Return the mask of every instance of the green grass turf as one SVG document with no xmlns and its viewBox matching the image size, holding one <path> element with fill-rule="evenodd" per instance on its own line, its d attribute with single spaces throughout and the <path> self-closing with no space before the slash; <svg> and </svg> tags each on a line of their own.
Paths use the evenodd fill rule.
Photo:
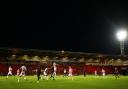
<svg viewBox="0 0 128 89">
<path fill-rule="evenodd" d="M 114 76 L 107 76 L 106 78 L 102 78 L 102 76 L 96 78 L 95 76 L 89 76 L 85 77 L 81 76 L 74 76 L 74 80 L 68 79 L 61 76 L 56 77 L 56 80 L 40 80 L 39 84 L 38 82 L 37 84 L 37 80 L 36 76 L 27 76 L 27 80 L 21 79 L 21 80 L 18 84 L 17 79 L 17 77 L 15 76 L 9 77 L 7 80 L 5 76 L 0 76 L 0 89 L 128 89 L 128 76 L 121 76 L 119 77 L 121 78 L 117 79 L 116 80 Z"/>
</svg>

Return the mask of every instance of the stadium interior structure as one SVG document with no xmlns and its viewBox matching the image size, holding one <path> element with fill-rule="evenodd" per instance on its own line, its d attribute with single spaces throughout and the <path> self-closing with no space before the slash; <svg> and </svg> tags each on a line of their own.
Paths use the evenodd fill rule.
<svg viewBox="0 0 128 89">
<path fill-rule="evenodd" d="M 116 66 L 119 70 L 120 74 L 125 75 L 127 75 L 128 73 L 128 55 L 120 56 L 122 55 L 105 55 L 97 53 L 89 53 L 79 52 L 61 51 L 42 50 L 32 49 L 28 49 L 10 48 L 0 48 L 0 74 L 2 75 L 6 75 L 8 71 L 8 67 L 11 65 L 13 69 L 13 74 L 16 74 L 16 70 L 22 65 L 26 65 L 27 69 L 27 75 L 31 75 L 35 74 L 35 71 L 38 65 L 40 64 L 42 68 L 42 70 L 46 67 L 50 68 L 53 62 L 56 62 L 57 66 L 57 74 L 63 74 L 63 71 L 65 67 L 68 71 L 68 66 L 72 66 L 73 70 L 73 74 L 75 75 L 79 75 L 83 74 L 83 70 L 84 72 L 85 70 L 86 74 L 94 74 L 94 71 L 97 70 L 97 72 L 100 76 L 102 68 L 105 69 L 107 75 L 108 74 L 113 74 L 114 69 Z"/>
</svg>

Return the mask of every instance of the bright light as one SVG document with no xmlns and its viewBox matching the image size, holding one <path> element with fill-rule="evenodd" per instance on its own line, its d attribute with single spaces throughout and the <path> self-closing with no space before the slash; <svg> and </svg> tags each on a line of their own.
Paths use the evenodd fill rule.
<svg viewBox="0 0 128 89">
<path fill-rule="evenodd" d="M 117 37 L 119 40 L 120 41 L 124 41 L 126 39 L 127 35 L 127 31 L 123 29 L 118 32 L 117 33 Z"/>
</svg>

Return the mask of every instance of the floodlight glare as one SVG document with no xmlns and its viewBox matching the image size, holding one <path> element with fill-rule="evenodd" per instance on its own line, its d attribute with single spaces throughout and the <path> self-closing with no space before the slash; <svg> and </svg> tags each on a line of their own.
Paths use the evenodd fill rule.
<svg viewBox="0 0 128 89">
<path fill-rule="evenodd" d="M 119 40 L 120 41 L 124 41 L 126 39 L 127 35 L 127 34 L 126 30 L 119 30 L 121 31 L 117 32 L 117 37 Z"/>
<path fill-rule="evenodd" d="M 125 54 L 124 49 L 124 42 L 127 36 L 127 31 L 124 29 L 120 29 L 120 31 L 118 31 L 116 35 L 117 35 L 117 37 L 120 42 L 121 55 L 124 55 Z"/>
</svg>

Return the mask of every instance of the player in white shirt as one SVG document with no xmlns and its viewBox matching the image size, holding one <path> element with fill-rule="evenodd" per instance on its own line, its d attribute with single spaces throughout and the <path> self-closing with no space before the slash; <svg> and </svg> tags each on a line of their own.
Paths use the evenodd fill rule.
<svg viewBox="0 0 128 89">
<path fill-rule="evenodd" d="M 97 70 L 94 71 L 95 76 L 97 76 Z"/>
<path fill-rule="evenodd" d="M 53 65 L 54 69 L 54 75 L 56 76 L 57 69 L 56 64 L 54 61 Z"/>
<path fill-rule="evenodd" d="M 106 74 L 105 75 L 105 70 L 103 68 L 101 72 L 102 72 L 103 79 L 104 78 Z"/>
<path fill-rule="evenodd" d="M 73 70 L 71 66 L 69 66 L 69 72 L 68 77 L 69 75 L 68 80 L 71 76 L 72 81 L 73 79 L 73 74 L 72 76 Z"/>
<path fill-rule="evenodd" d="M 17 70 L 17 76 L 21 75 L 20 74 L 20 70 L 18 68 Z"/>
<path fill-rule="evenodd" d="M 7 77 L 8 79 L 8 76 L 12 76 L 12 67 L 10 66 L 9 65 Z"/>
<path fill-rule="evenodd" d="M 48 80 L 48 68 L 45 68 L 44 72 L 43 73 L 44 77 L 42 78 Z"/>
<path fill-rule="evenodd" d="M 21 66 L 20 70 L 21 68 L 21 72 L 19 76 L 20 76 L 18 79 L 18 83 L 21 77 L 22 75 L 26 81 L 25 73 L 27 70 L 26 66 L 22 65 L 24 66 Z"/>
<path fill-rule="evenodd" d="M 56 76 L 57 67 L 55 65 L 54 68 L 54 75 Z"/>
</svg>

